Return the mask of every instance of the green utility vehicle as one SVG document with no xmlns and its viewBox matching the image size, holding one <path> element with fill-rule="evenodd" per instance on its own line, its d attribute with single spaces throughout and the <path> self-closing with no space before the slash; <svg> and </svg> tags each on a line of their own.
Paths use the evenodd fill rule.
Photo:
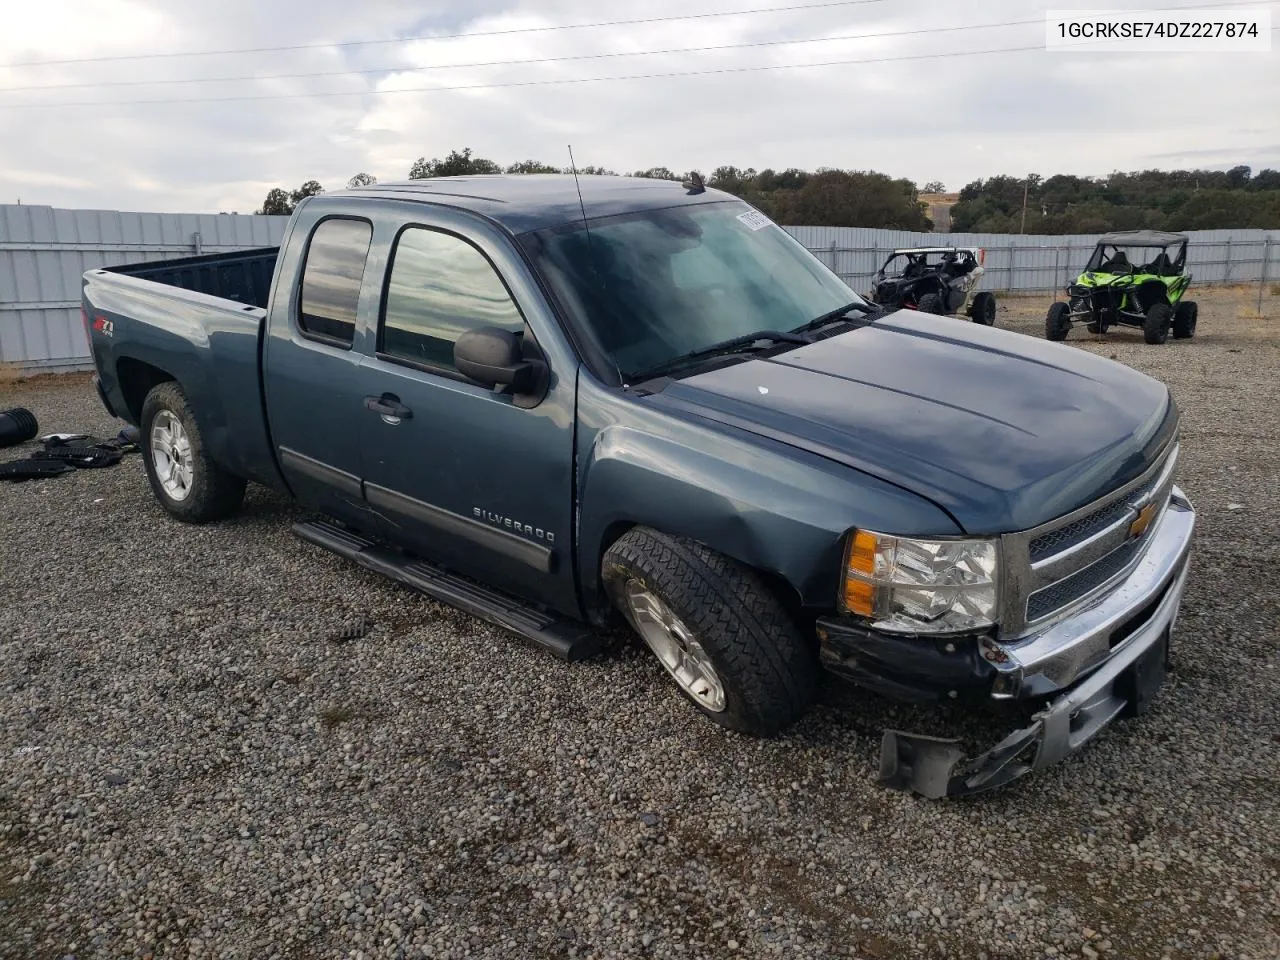
<svg viewBox="0 0 1280 960">
<path fill-rule="evenodd" d="M 1175 339 L 1191 338 L 1195 333 L 1198 311 L 1196 302 L 1183 299 L 1192 277 L 1185 269 L 1188 238 L 1182 234 L 1153 231 L 1125 231 L 1106 234 L 1099 239 L 1083 273 L 1066 290 L 1068 301 L 1052 303 L 1046 318 L 1046 338 L 1055 341 L 1063 341 L 1074 323 L 1086 322 L 1089 332 L 1105 334 L 1112 325 L 1141 327 L 1147 344 L 1163 344 L 1171 331 Z"/>
</svg>

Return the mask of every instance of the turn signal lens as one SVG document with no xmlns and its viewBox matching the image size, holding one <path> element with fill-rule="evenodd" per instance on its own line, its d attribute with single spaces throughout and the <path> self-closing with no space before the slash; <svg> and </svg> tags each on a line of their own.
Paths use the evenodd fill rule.
<svg viewBox="0 0 1280 960">
<path fill-rule="evenodd" d="M 867 581 L 850 577 L 846 579 L 844 595 L 846 611 L 868 617 L 874 615 L 875 586 Z"/>
<path fill-rule="evenodd" d="M 874 573 L 874 564 L 877 545 L 877 537 L 868 531 L 855 531 L 849 558 L 849 568 L 869 575 Z"/>
</svg>

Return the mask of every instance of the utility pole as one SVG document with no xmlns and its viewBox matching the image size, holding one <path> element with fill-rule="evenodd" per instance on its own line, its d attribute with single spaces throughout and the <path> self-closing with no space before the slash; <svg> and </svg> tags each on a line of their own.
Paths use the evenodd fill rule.
<svg viewBox="0 0 1280 960">
<path fill-rule="evenodd" d="M 1024 182 L 1024 194 L 1022 208 L 1020 234 L 1025 234 L 1025 226 L 1029 186 L 1029 176 Z"/>
</svg>

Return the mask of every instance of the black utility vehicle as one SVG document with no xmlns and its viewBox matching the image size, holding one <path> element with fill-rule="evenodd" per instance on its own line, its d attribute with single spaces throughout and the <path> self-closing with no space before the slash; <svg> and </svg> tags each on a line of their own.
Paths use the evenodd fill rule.
<svg viewBox="0 0 1280 960">
<path fill-rule="evenodd" d="M 875 276 L 869 298 L 885 308 L 904 307 L 928 313 L 951 315 L 963 313 L 976 322 L 988 326 L 993 325 L 996 313 L 996 302 L 993 294 L 986 292 L 975 293 L 975 288 L 984 271 L 985 251 L 979 248 L 932 247 L 894 250 Z"/>
</svg>

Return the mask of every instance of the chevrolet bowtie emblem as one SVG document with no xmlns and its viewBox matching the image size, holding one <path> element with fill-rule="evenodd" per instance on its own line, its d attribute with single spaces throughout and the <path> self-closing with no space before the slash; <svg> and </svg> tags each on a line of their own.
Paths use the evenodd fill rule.
<svg viewBox="0 0 1280 960">
<path fill-rule="evenodd" d="M 1156 509 L 1155 503 L 1150 503 L 1141 509 L 1138 515 L 1130 525 L 1128 535 L 1131 540 L 1140 537 L 1148 528 L 1154 516 Z"/>
</svg>

